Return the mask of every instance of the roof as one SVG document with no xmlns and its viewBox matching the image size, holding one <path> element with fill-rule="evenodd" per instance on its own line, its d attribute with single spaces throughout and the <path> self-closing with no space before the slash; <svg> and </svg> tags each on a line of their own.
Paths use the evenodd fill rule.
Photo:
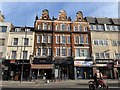
<svg viewBox="0 0 120 90">
<path fill-rule="evenodd" d="M 117 25 L 120 24 L 120 19 L 118 18 L 110 18 L 104 17 L 104 18 L 90 17 L 85 17 L 85 19 L 88 23 L 95 24 L 113 24 Z"/>
<path fill-rule="evenodd" d="M 114 19 L 112 18 L 113 23 L 116 24 L 120 24 L 120 19 Z"/>
<path fill-rule="evenodd" d="M 92 17 L 86 17 L 85 20 L 89 23 L 96 23 L 96 19 Z"/>
<path fill-rule="evenodd" d="M 106 18 L 96 18 L 98 23 L 101 24 L 112 24 L 110 21 L 110 19 Z"/>
</svg>

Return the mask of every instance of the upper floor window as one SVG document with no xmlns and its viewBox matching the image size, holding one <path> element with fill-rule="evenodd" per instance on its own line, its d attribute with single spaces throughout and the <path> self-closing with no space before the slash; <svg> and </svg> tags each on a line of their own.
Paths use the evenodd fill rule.
<svg viewBox="0 0 120 90">
<path fill-rule="evenodd" d="M 48 38 L 48 43 L 51 43 L 52 41 L 52 36 L 49 35 Z"/>
<path fill-rule="evenodd" d="M 41 48 L 38 48 L 37 51 L 37 56 L 41 56 Z"/>
<path fill-rule="evenodd" d="M 48 48 L 48 56 L 51 56 L 52 54 L 51 55 L 52 49 L 50 48 Z"/>
<path fill-rule="evenodd" d="M 65 28 L 65 24 L 62 24 L 62 29 L 64 32 Z"/>
<path fill-rule="evenodd" d="M 106 40 L 104 40 L 104 45 L 108 46 L 108 41 Z"/>
<path fill-rule="evenodd" d="M 42 29 L 41 28 L 41 25 L 38 25 L 38 30 Z"/>
<path fill-rule="evenodd" d="M 4 38 L 0 38 L 0 46 L 4 46 L 5 44 L 5 39 Z"/>
<path fill-rule="evenodd" d="M 70 44 L 71 43 L 70 40 L 70 36 L 67 36 L 67 43 Z"/>
<path fill-rule="evenodd" d="M 101 58 L 100 57 L 99 53 L 95 53 L 96 60 L 97 59 Z"/>
<path fill-rule="evenodd" d="M 83 44 L 84 42 L 84 35 L 81 35 L 80 38 L 80 44 Z"/>
<path fill-rule="evenodd" d="M 115 31 L 119 31 L 120 27 L 119 29 L 119 26 L 114 26 L 115 30 Z"/>
<path fill-rule="evenodd" d="M 75 44 L 79 44 L 79 36 L 75 36 Z"/>
<path fill-rule="evenodd" d="M 47 30 L 47 23 L 43 23 L 43 30 Z"/>
<path fill-rule="evenodd" d="M 58 45 L 59 41 L 59 36 L 56 36 L 56 42 Z"/>
<path fill-rule="evenodd" d="M 67 26 L 68 31 L 70 31 L 70 25 Z"/>
<path fill-rule="evenodd" d="M 66 48 L 62 48 L 62 56 L 66 56 Z"/>
<path fill-rule="evenodd" d="M 28 51 L 23 51 L 23 59 L 27 59 Z"/>
<path fill-rule="evenodd" d="M 87 31 L 87 26 L 84 26 L 84 31 Z"/>
<path fill-rule="evenodd" d="M 66 42 L 66 36 L 64 35 L 62 35 L 62 43 L 65 44 Z"/>
<path fill-rule="evenodd" d="M 67 56 L 71 56 L 71 48 L 66 49 L 68 50 L 67 54 L 69 55 Z"/>
<path fill-rule="evenodd" d="M 82 31 L 82 25 L 79 25 L 79 31 Z"/>
<path fill-rule="evenodd" d="M 15 32 L 20 32 L 21 30 L 21 28 L 15 28 Z"/>
<path fill-rule="evenodd" d="M 11 59 L 16 59 L 16 54 L 17 56 L 16 51 L 12 51 L 12 54 Z"/>
<path fill-rule="evenodd" d="M 94 45 L 98 45 L 98 43 L 99 45 L 98 40 L 94 40 Z"/>
<path fill-rule="evenodd" d="M 56 48 L 56 56 L 57 56 L 61 55 L 59 53 L 59 48 Z"/>
<path fill-rule="evenodd" d="M 82 49 L 79 48 L 75 49 L 75 56 L 78 57 L 88 57 L 89 55 L 88 49 Z"/>
<path fill-rule="evenodd" d="M 45 56 L 47 55 L 46 48 L 42 48 L 42 55 Z"/>
<path fill-rule="evenodd" d="M 117 46 L 118 45 L 117 41 L 112 41 L 112 46 Z"/>
<path fill-rule="evenodd" d="M 57 23 L 56 28 L 56 30 L 59 30 L 59 27 Z"/>
<path fill-rule="evenodd" d="M 99 45 L 103 45 L 104 44 L 103 40 L 99 40 Z"/>
<path fill-rule="evenodd" d="M 102 31 L 104 31 L 104 25 L 98 25 L 98 29 Z"/>
<path fill-rule="evenodd" d="M 88 35 L 86 35 L 86 44 L 88 44 Z"/>
<path fill-rule="evenodd" d="M 14 38 L 13 41 L 13 45 L 18 45 L 18 38 Z"/>
<path fill-rule="evenodd" d="M 110 58 L 109 53 L 95 53 L 96 60 L 97 59 L 101 59 L 99 58 L 104 59 L 102 58 L 106 59 L 109 59 Z"/>
<path fill-rule="evenodd" d="M 26 28 L 25 31 L 30 32 L 31 29 L 30 28 Z"/>
<path fill-rule="evenodd" d="M 29 38 L 24 38 L 24 45 L 28 45 L 29 43 Z"/>
<path fill-rule="evenodd" d="M 7 26 L 2 26 L 2 32 L 6 32 L 7 30 Z"/>
<path fill-rule="evenodd" d="M 50 24 L 48 27 L 48 30 L 52 30 L 52 26 Z"/>
<path fill-rule="evenodd" d="M 77 28 L 74 24 L 74 31 L 77 31 Z"/>
<path fill-rule="evenodd" d="M 40 43 L 41 37 L 39 34 L 37 37 L 37 43 Z"/>
<path fill-rule="evenodd" d="M 115 59 L 120 59 L 120 53 L 115 53 Z"/>
<path fill-rule="evenodd" d="M 47 43 L 47 36 L 45 35 L 44 34 L 42 40 L 43 38 L 43 42 L 41 43 Z"/>
<path fill-rule="evenodd" d="M 93 26 L 94 25 L 90 24 L 90 30 L 93 30 Z"/>
</svg>

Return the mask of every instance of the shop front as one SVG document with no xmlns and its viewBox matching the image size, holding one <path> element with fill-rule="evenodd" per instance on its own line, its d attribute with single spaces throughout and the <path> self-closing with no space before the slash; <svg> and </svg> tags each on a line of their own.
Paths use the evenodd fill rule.
<svg viewBox="0 0 120 90">
<path fill-rule="evenodd" d="M 120 79 L 120 60 L 115 60 L 114 67 L 114 73 L 115 79 Z"/>
<path fill-rule="evenodd" d="M 113 79 L 114 77 L 114 61 L 112 60 L 96 60 L 96 64 L 95 67 L 96 65 L 96 70 L 97 72 L 101 72 L 103 77 L 103 78 L 108 79 Z"/>
<path fill-rule="evenodd" d="M 3 76 L 3 80 L 13 80 L 17 81 L 20 80 L 22 69 L 22 64 L 23 66 L 23 80 L 29 80 L 29 76 L 30 68 L 29 60 L 24 60 L 24 64 L 23 65 L 23 60 L 5 60 L 4 63 L 5 69 L 4 67 Z"/>
<path fill-rule="evenodd" d="M 32 65 L 31 63 L 31 67 L 30 76 L 33 77 L 33 75 L 35 79 L 51 79 L 52 77 L 52 73 L 54 65 L 53 66 L 51 58 L 34 58 Z"/>
<path fill-rule="evenodd" d="M 55 77 L 61 79 L 73 79 L 74 77 L 73 64 L 73 62 L 71 58 L 55 58 L 54 65 L 55 65 L 54 68 Z"/>
<path fill-rule="evenodd" d="M 92 66 L 90 66 L 94 63 L 91 61 L 74 61 L 74 78 L 77 79 L 88 79 L 92 78 L 93 73 L 92 68 Z"/>
</svg>

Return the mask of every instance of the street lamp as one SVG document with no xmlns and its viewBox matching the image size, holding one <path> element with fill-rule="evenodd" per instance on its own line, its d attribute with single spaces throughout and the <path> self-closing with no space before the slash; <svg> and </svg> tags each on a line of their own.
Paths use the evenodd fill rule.
<svg viewBox="0 0 120 90">
<path fill-rule="evenodd" d="M 23 54 L 22 66 L 21 71 L 21 77 L 20 81 L 21 83 L 23 79 L 23 75 L 24 69 L 23 71 L 24 67 L 24 59 L 25 59 Z M 27 34 L 26 25 L 24 31 L 25 29 L 25 36 L 24 41 L 27 37 Z M 24 42 L 24 50 L 25 52 L 26 45 L 25 44 L 25 40 Z"/>
</svg>

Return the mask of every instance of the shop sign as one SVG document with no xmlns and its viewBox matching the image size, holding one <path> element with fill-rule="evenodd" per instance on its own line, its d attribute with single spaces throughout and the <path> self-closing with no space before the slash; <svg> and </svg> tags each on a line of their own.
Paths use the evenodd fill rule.
<svg viewBox="0 0 120 90">
<path fill-rule="evenodd" d="M 96 64 L 96 66 L 107 66 L 107 64 Z"/>
<path fill-rule="evenodd" d="M 11 60 L 10 63 L 15 63 L 15 60 Z"/>
<path fill-rule="evenodd" d="M 90 66 L 94 63 L 92 61 L 74 61 L 74 66 Z"/>
</svg>

